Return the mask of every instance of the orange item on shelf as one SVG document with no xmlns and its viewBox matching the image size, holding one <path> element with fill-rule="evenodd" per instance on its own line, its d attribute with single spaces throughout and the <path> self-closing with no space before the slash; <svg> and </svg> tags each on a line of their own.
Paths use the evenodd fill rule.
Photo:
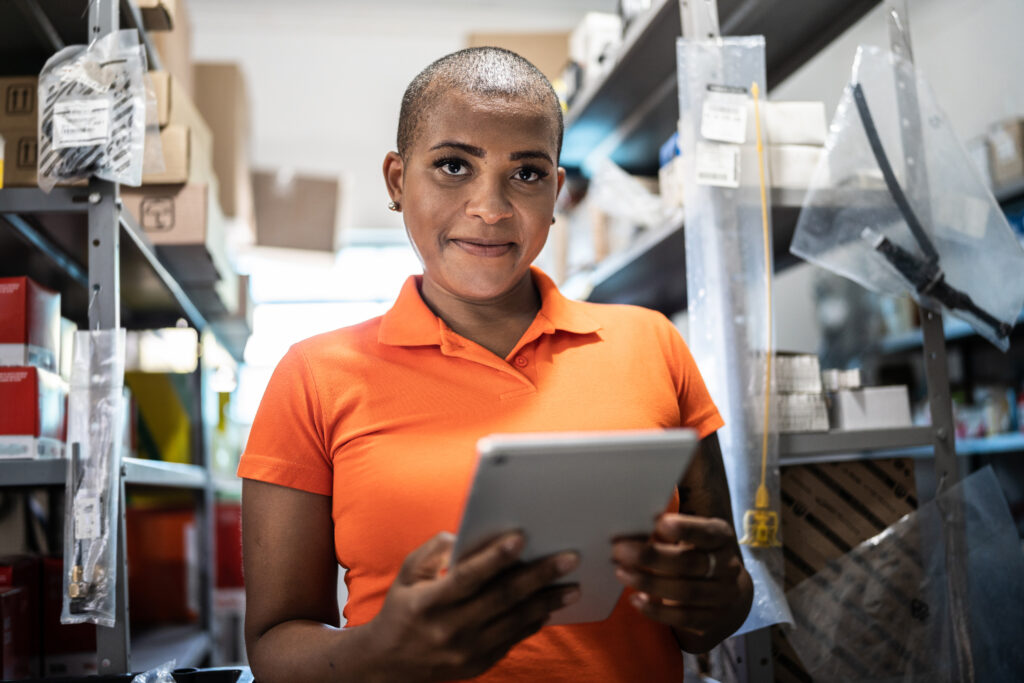
<svg viewBox="0 0 1024 683">
<path fill-rule="evenodd" d="M 129 599 L 132 625 L 177 622 L 193 622 L 198 619 L 200 606 L 198 535 L 195 511 L 190 508 L 129 508 L 126 514 Z"/>
</svg>

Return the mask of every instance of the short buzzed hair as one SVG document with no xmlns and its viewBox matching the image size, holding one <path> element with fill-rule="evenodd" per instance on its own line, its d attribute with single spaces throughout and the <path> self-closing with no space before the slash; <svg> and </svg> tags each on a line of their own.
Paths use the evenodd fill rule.
<svg viewBox="0 0 1024 683">
<path fill-rule="evenodd" d="M 556 122 L 557 134 L 556 146 L 560 155 L 564 128 L 561 105 L 551 83 L 532 63 L 514 52 L 499 47 L 475 47 L 460 50 L 438 59 L 423 70 L 411 81 L 403 96 L 399 118 L 397 138 L 398 153 L 404 158 L 408 149 L 412 146 L 420 123 L 425 114 L 445 92 L 454 90 L 467 93 L 528 100 L 549 109 L 551 118 Z"/>
</svg>

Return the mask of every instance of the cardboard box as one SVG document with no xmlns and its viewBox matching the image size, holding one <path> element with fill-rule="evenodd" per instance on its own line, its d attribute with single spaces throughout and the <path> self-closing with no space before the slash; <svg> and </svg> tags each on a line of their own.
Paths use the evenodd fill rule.
<svg viewBox="0 0 1024 683">
<path fill-rule="evenodd" d="M 38 77 L 33 76 L 22 76 L 0 77 L 0 130 L 19 129 L 37 129 L 37 117 Z"/>
<path fill-rule="evenodd" d="M 544 32 L 540 33 L 475 33 L 468 36 L 467 47 L 500 47 L 516 53 L 525 58 L 533 64 L 552 82 L 561 78 L 563 70 L 569 60 L 569 34 L 565 32 Z"/>
<path fill-rule="evenodd" d="M 60 623 L 62 607 L 64 562 L 62 557 L 44 557 L 43 562 L 43 599 L 42 610 L 43 632 L 43 667 L 45 676 L 82 676 L 98 674 L 96 652 L 96 627 L 91 624 L 81 624 L 67 625 Z"/>
<path fill-rule="evenodd" d="M 220 206 L 225 216 L 238 219 L 253 229 L 248 243 L 255 242 L 254 213 L 249 149 L 250 135 L 249 104 L 244 76 L 239 65 L 227 63 L 200 63 L 194 65 L 194 72 L 197 107 L 213 133 L 213 167 L 219 182 Z"/>
<path fill-rule="evenodd" d="M 784 586 L 788 590 L 825 568 L 828 562 L 837 558 L 874 536 L 917 508 L 913 460 L 899 458 L 782 467 L 781 472 L 781 522 L 785 571 Z M 810 680 L 780 628 L 772 627 L 772 637 L 777 681 L 803 681 Z"/>
<path fill-rule="evenodd" d="M 0 127 L 0 135 L 2 135 L 4 144 L 3 187 L 35 187 L 37 178 L 37 159 L 38 147 L 37 132 L 34 123 L 29 127 Z"/>
<path fill-rule="evenodd" d="M 148 31 L 168 31 L 175 29 L 176 8 L 177 4 L 176 0 L 134 0 L 139 8 L 144 27 Z"/>
<path fill-rule="evenodd" d="M 996 188 L 1016 182 L 1024 178 L 1024 119 L 1013 119 L 995 125 L 989 130 L 988 142 L 992 183 Z"/>
<path fill-rule="evenodd" d="M 26 591 L 21 588 L 12 587 L 8 588 L 0 588 L 0 678 L 11 680 L 28 678 L 30 674 L 31 655 L 29 650 L 30 642 L 28 635 L 30 627 L 30 611 Z"/>
<path fill-rule="evenodd" d="M 13 678 L 36 677 L 41 676 L 42 664 L 42 646 L 41 593 L 42 563 L 39 557 L 28 555 L 0 556 L 0 591 L 15 589 L 23 591 L 25 614 L 20 618 L 23 623 L 23 627 L 15 629 L 14 638 L 20 642 L 15 644 L 15 650 L 27 653 L 28 659 L 27 668 Z M 12 677 L 4 672 L 3 677 L 7 678 Z M 5 655 L 4 659 L 5 665 L 8 659 Z"/>
<path fill-rule="evenodd" d="M 0 435 L 36 437 L 41 437 L 63 441 L 65 428 L 65 407 L 67 387 L 59 375 L 32 366 L 0 367 L 0 405 L 5 407 L 0 413 Z"/>
<path fill-rule="evenodd" d="M 192 70 L 192 31 L 186 0 L 175 0 L 173 4 L 173 30 L 165 31 L 156 31 L 149 35 L 160 57 L 162 70 L 170 72 L 190 96 L 194 94 L 194 84 Z M 168 0 L 163 0 L 166 5 Z"/>
<path fill-rule="evenodd" d="M 0 365 L 33 365 L 52 371 L 57 371 L 60 351 L 60 308 L 61 298 L 59 293 L 43 287 L 27 277 L 0 278 Z"/>
<path fill-rule="evenodd" d="M 339 178 L 304 176 L 296 176 L 283 180 L 276 173 L 256 171 L 252 175 L 256 209 L 257 244 L 261 246 L 305 249 L 334 252 L 341 246 L 341 224 L 340 217 L 342 198 L 341 182 Z"/>
<path fill-rule="evenodd" d="M 126 513 L 129 601 L 133 625 L 175 622 L 193 622 L 198 619 L 200 606 L 199 552 L 195 513 L 192 509 L 151 509 L 129 508 Z"/>
<path fill-rule="evenodd" d="M 859 430 L 907 427 L 912 425 L 912 421 L 907 387 L 903 385 L 883 387 L 869 387 L 853 390 L 842 390 L 835 393 L 832 399 L 832 428 L 842 430 Z"/>
<path fill-rule="evenodd" d="M 773 421 L 779 433 L 795 433 L 829 431 L 829 419 L 827 405 L 823 394 L 799 394 L 776 394 L 774 404 L 774 416 Z"/>
</svg>

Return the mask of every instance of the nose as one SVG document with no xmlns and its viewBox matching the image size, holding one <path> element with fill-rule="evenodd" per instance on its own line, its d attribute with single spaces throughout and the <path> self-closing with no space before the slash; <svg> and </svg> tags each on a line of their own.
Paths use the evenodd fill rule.
<svg viewBox="0 0 1024 683">
<path fill-rule="evenodd" d="M 505 193 L 505 189 L 500 181 L 481 179 L 476 185 L 470 198 L 466 205 L 466 212 L 467 216 L 479 218 L 489 225 L 493 225 L 505 219 L 512 217 L 513 213 L 512 206 Z"/>
</svg>

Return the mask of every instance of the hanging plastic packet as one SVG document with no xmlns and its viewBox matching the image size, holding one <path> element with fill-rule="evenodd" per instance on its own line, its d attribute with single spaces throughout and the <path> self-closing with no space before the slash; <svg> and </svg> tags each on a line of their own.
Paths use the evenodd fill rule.
<svg viewBox="0 0 1024 683">
<path fill-rule="evenodd" d="M 1009 347 L 1009 335 L 1024 303 L 1024 249 L 1016 239 L 1005 216 L 957 138 L 926 81 L 910 61 L 876 47 L 860 47 L 854 60 L 853 76 L 842 97 L 832 123 L 823 156 L 806 197 L 791 245 L 791 252 L 873 290 L 898 296 L 909 293 L 925 307 L 944 310 L 967 321 L 980 334 L 1004 351 Z M 915 91 L 921 118 L 900 115 L 898 92 Z M 913 156 L 904 140 L 920 139 L 921 156 Z M 911 186 L 909 178 L 923 179 Z"/>
<path fill-rule="evenodd" d="M 687 342 L 726 425 L 719 433 L 741 551 L 754 585 L 754 603 L 740 634 L 791 619 L 783 591 L 777 427 L 771 413 L 773 386 L 771 375 L 774 345 L 771 306 L 771 215 L 768 170 L 764 162 L 763 101 L 765 79 L 765 38 L 759 36 L 677 41 L 680 110 L 679 141 L 683 166 L 687 292 L 691 334 Z"/>
<path fill-rule="evenodd" d="M 46 62 L 39 79 L 38 94 L 40 104 L 38 162 L 38 184 L 47 193 L 58 183 L 95 177 L 134 186 L 142 184 L 147 122 L 146 58 L 144 46 L 140 45 L 137 30 L 122 30 L 108 35 L 86 46 L 70 46 L 57 53 Z"/>
<path fill-rule="evenodd" d="M 115 621 L 116 596 L 118 507 L 121 487 L 120 480 L 123 386 L 125 355 L 125 330 L 118 330 L 76 332 L 70 387 L 67 436 L 70 454 L 65 488 L 64 567 L 64 586 L 61 622 L 66 624 L 87 622 L 112 627 Z"/>
<path fill-rule="evenodd" d="M 786 636 L 814 681 L 958 683 L 962 681 L 1018 681 L 1024 668 L 1024 651 L 1019 647 L 1024 635 L 1024 559 L 1017 530 L 999 482 L 990 466 L 972 475 L 795 586 L 787 594 L 796 625 Z M 962 520 L 966 548 L 962 554 L 951 553 L 945 528 L 953 517 Z M 956 592 L 966 596 L 966 615 L 957 614 L 952 597 Z M 967 644 L 966 656 L 959 656 L 960 644 Z"/>
</svg>

